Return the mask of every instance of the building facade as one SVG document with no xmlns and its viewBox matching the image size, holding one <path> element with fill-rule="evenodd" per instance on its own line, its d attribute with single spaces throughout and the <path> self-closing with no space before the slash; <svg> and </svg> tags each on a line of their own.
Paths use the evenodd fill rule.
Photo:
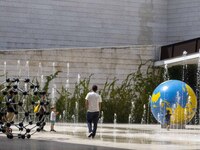
<svg viewBox="0 0 200 150">
<path fill-rule="evenodd" d="M 168 18 L 167 14 L 168 2 L 167 0 L 33 0 L 1 0 L 0 5 L 0 50 L 11 49 L 33 49 L 50 48 L 83 47 L 96 47 L 113 46 L 136 45 L 158 44 L 159 45 L 166 43 L 167 39 L 167 24 Z"/>
<path fill-rule="evenodd" d="M 145 61 L 150 59 L 155 60 L 159 60 L 159 49 L 161 45 L 169 44 L 193 38 L 199 37 L 200 33 L 199 27 L 200 23 L 200 15 L 199 11 L 200 1 L 198 0 L 112 0 L 0 0 L 0 41 L 1 73 L 5 68 L 3 63 L 7 62 L 7 69 L 12 77 L 16 75 L 17 70 L 16 63 L 19 59 L 24 67 L 26 62 L 29 61 L 32 74 L 37 72 L 39 61 L 44 67 L 45 76 L 52 73 L 52 64 L 54 61 L 57 65 L 57 70 L 63 71 L 59 79 L 58 84 L 63 85 L 66 81 L 66 64 L 70 63 L 70 83 L 73 84 L 77 81 L 77 74 L 81 74 L 81 77 L 87 77 L 91 74 L 94 74 L 94 84 L 97 80 L 99 84 L 103 84 L 107 78 L 117 77 L 121 81 L 130 73 L 135 71 L 138 65 L 140 60 Z M 28 53 L 27 48 L 33 51 Z M 81 54 L 85 54 L 84 59 Z M 55 55 L 48 56 L 53 53 Z"/>
</svg>

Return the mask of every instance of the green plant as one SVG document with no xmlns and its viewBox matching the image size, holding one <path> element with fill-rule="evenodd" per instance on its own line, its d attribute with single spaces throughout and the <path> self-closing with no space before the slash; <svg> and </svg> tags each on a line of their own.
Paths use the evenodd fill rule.
<svg viewBox="0 0 200 150">
<path fill-rule="evenodd" d="M 47 93 L 48 93 L 49 87 L 49 85 L 52 80 L 57 77 L 57 75 L 62 71 L 56 71 L 55 73 L 48 76 L 46 76 L 46 81 L 44 86 L 42 90 L 43 91 Z"/>
<path fill-rule="evenodd" d="M 57 90 L 57 91 L 60 96 L 57 100 L 56 103 L 56 109 L 58 113 L 59 111 L 59 116 L 60 114 L 65 121 L 69 120 L 69 115 L 68 111 L 70 110 L 70 101 L 69 97 L 71 94 L 70 92 L 63 87 L 62 87 L 61 91 Z"/>
<path fill-rule="evenodd" d="M 150 60 L 140 64 L 137 71 L 133 73 L 128 74 L 125 80 L 123 80 L 121 84 L 118 83 L 118 79 L 114 78 L 111 82 L 106 81 L 106 82 L 99 92 L 102 97 L 103 102 L 102 103 L 102 109 L 101 109 L 104 113 L 104 122 L 112 123 L 114 119 L 114 113 L 118 114 L 117 115 L 117 123 L 127 123 L 129 115 L 132 110 L 132 116 L 135 123 L 141 123 L 143 112 L 143 106 L 145 105 L 147 109 L 145 116 L 146 116 L 145 120 L 150 122 L 154 122 L 153 118 L 150 111 L 149 104 L 149 95 L 151 95 L 156 86 L 163 81 L 163 69 L 154 67 L 153 62 Z M 75 103 L 78 103 L 78 122 L 85 122 L 86 111 L 85 108 L 85 95 L 89 92 L 90 88 L 90 80 L 92 75 L 88 76 L 90 77 L 84 79 L 79 82 L 81 83 L 76 83 L 73 94 L 69 93 L 66 94 L 66 91 L 62 89 L 62 91 L 58 92 L 60 96 L 57 101 L 57 110 L 62 111 L 66 109 L 64 107 L 67 102 L 67 110 L 69 118 L 67 119 L 71 120 L 71 116 L 75 115 Z M 133 102 L 135 106 L 133 110 L 132 106 Z"/>
<path fill-rule="evenodd" d="M 116 113 L 118 122 L 122 123 L 126 123 L 128 122 L 128 118 L 132 108 L 131 109 L 132 105 L 133 102 L 135 106 L 131 116 L 135 118 L 133 119 L 136 123 L 140 123 L 142 118 L 143 112 L 143 106 L 146 105 L 147 110 L 150 110 L 149 105 L 149 95 L 151 95 L 154 89 L 158 84 L 162 82 L 163 78 L 162 73 L 163 75 L 163 71 L 161 68 L 157 68 L 153 67 L 152 61 L 147 61 L 144 63 L 140 62 L 142 63 L 138 66 L 138 71 L 134 73 L 130 73 L 122 83 L 121 85 L 117 85 L 117 79 L 115 79 L 110 83 L 106 82 L 103 89 L 100 92 L 103 98 L 102 110 L 104 111 L 104 121 L 109 123 L 113 122 L 114 118 L 113 116 L 115 112 Z M 150 112 L 146 111 L 148 114 L 144 115 L 149 117 L 144 119 L 146 120 L 152 120 L 152 115 L 151 117 Z M 148 65 L 146 72 L 142 72 L 143 67 L 147 66 Z"/>
</svg>

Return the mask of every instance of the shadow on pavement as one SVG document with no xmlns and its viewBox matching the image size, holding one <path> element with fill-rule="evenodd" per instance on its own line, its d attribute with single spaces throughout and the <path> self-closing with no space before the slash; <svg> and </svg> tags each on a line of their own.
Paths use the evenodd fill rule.
<svg viewBox="0 0 200 150">
<path fill-rule="evenodd" d="M 6 137 L 0 137 L 0 150 L 67 150 L 65 149 L 72 150 L 109 150 L 126 150 L 124 149 L 120 149 L 108 147 L 96 146 L 89 145 L 75 144 L 61 142 L 53 141 L 42 140 L 30 139 L 19 139 L 13 138 L 15 139 L 9 139 Z"/>
</svg>

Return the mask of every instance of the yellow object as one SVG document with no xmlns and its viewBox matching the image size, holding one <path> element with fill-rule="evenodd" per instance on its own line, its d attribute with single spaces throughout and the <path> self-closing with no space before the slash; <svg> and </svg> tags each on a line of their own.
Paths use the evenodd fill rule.
<svg viewBox="0 0 200 150">
<path fill-rule="evenodd" d="M 157 102 L 159 99 L 161 95 L 159 91 L 158 93 L 154 94 L 153 94 L 152 98 L 152 102 Z"/>
<path fill-rule="evenodd" d="M 40 105 L 41 104 L 39 104 L 35 106 L 34 109 L 34 113 L 37 113 L 39 111 Z"/>
</svg>

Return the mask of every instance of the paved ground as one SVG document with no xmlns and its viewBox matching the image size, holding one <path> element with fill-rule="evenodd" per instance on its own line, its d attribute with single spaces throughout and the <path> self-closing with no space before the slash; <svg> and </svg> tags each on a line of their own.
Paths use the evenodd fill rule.
<svg viewBox="0 0 200 150">
<path fill-rule="evenodd" d="M 95 139 L 87 139 L 87 129 L 85 124 L 69 124 L 57 123 L 55 128 L 58 132 L 49 132 L 49 124 L 45 125 L 46 132 L 40 132 L 35 134 L 29 139 L 20 139 L 16 138 L 12 139 L 7 139 L 4 134 L 0 134 L 0 150 L 56 150 L 67 150 L 65 149 L 74 150 L 103 150 L 110 149 L 108 150 L 121 149 L 140 149 L 165 150 L 180 150 L 189 149 L 187 150 L 196 149 L 200 149 L 200 126 L 187 126 L 186 129 L 172 129 L 169 131 L 160 128 L 160 125 L 144 125 L 134 124 L 130 125 L 126 124 L 119 124 L 115 125 L 111 124 L 99 124 L 98 132 Z"/>
<path fill-rule="evenodd" d="M 85 145 L 77 143 L 75 144 L 71 143 L 54 141 L 48 140 L 38 140 L 34 139 L 26 140 L 22 141 L 22 139 L 12 139 L 12 141 L 8 141 L 8 140 L 2 137 L 0 139 L 1 140 L 1 144 L 0 149 L 3 150 L 67 150 L 65 149 L 72 150 L 107 150 L 108 148 L 109 147 L 100 146 L 86 145 Z M 118 148 L 110 148 L 109 149 L 110 150 L 114 150 Z"/>
</svg>

